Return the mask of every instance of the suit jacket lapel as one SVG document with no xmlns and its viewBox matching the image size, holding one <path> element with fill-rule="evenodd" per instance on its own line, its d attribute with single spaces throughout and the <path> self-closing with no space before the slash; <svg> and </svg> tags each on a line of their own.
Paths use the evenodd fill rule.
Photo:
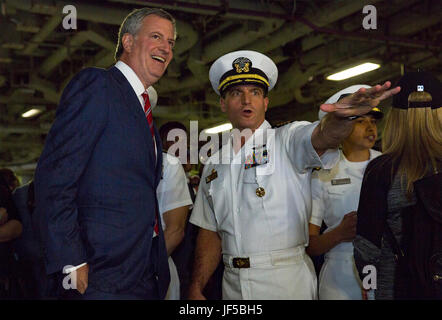
<svg viewBox="0 0 442 320">
<path fill-rule="evenodd" d="M 148 156 L 152 164 L 156 164 L 155 157 L 155 153 L 153 140 L 150 131 L 147 119 L 141 107 L 140 106 L 140 102 L 134 91 L 132 87 L 120 70 L 114 66 L 109 69 L 109 71 L 116 80 L 123 92 L 123 95 L 127 106 L 131 112 L 133 112 L 136 117 L 141 119 L 145 125 L 145 130 L 146 140 L 148 147 L 151 152 L 148 152 Z M 160 138 L 156 138 L 157 142 Z M 156 181 L 156 176 L 155 179 L 155 183 L 158 184 Z M 157 150 L 162 150 L 157 147 Z M 161 153 L 158 154 L 161 155 Z"/>
<path fill-rule="evenodd" d="M 154 125 L 155 137 L 157 152 L 156 167 L 155 174 L 156 172 L 155 178 L 156 176 L 155 182 L 157 186 L 159 182 L 160 181 L 162 172 L 162 168 L 163 164 L 162 163 L 163 159 L 162 152 L 162 147 L 161 138 L 157 129 L 154 122 Z"/>
</svg>

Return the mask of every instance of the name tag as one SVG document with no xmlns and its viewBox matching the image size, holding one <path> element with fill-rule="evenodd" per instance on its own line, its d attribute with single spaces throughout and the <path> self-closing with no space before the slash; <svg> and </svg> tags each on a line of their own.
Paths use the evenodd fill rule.
<svg viewBox="0 0 442 320">
<path fill-rule="evenodd" d="M 337 185 L 350 184 L 351 182 L 350 178 L 344 178 L 340 179 L 332 179 L 331 182 L 332 185 Z"/>
</svg>

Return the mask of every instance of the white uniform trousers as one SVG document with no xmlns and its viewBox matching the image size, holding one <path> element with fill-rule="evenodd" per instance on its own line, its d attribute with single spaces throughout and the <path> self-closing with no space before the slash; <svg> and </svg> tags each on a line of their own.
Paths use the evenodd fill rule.
<svg viewBox="0 0 442 320">
<path fill-rule="evenodd" d="M 310 258 L 305 252 L 305 246 L 299 246 L 293 248 L 251 255 L 248 256 L 250 264 L 250 268 L 234 268 L 233 261 L 234 256 L 227 255 L 223 255 L 223 259 L 225 267 L 222 288 L 224 300 L 317 300 L 317 281 L 313 263 Z"/>
<path fill-rule="evenodd" d="M 180 283 L 178 274 L 176 266 L 173 261 L 173 260 L 170 256 L 168 259 L 170 275 L 170 282 L 168 290 L 166 295 L 165 300 L 180 300 Z"/>
<path fill-rule="evenodd" d="M 330 251 L 325 256 L 325 260 L 320 272 L 319 279 L 319 300 L 362 300 L 362 294 L 360 282 L 357 270 L 354 262 L 353 253 L 351 252 L 336 252 Z"/>
</svg>

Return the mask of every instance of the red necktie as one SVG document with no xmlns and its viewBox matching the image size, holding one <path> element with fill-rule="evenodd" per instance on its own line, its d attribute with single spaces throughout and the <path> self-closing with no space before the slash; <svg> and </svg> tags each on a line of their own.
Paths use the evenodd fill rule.
<svg viewBox="0 0 442 320">
<path fill-rule="evenodd" d="M 152 109 L 149 99 L 149 97 L 147 93 L 143 93 L 142 96 L 144 100 L 145 104 L 144 105 L 144 110 L 146 118 L 148 122 L 150 131 L 152 136 L 154 147 L 156 149 L 154 137 L 155 137 L 153 122 Z M 159 234 L 158 213 L 156 210 L 155 222 L 154 231 L 157 235 Z"/>
<path fill-rule="evenodd" d="M 144 105 L 144 109 L 145 115 L 147 119 L 152 136 L 154 138 L 155 136 L 153 124 L 153 120 L 151 104 L 150 105 L 149 97 L 147 93 L 143 93 L 142 96 L 144 100 L 145 104 Z"/>
</svg>

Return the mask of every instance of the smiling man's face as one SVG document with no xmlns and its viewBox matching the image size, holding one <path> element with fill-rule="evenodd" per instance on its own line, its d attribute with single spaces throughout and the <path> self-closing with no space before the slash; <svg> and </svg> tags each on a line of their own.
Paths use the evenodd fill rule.
<svg viewBox="0 0 442 320">
<path fill-rule="evenodd" d="M 234 127 L 241 130 L 247 128 L 254 130 L 258 128 L 265 120 L 265 114 L 269 102 L 268 97 L 265 97 L 264 91 L 261 87 L 253 85 L 239 85 L 230 89 L 226 92 L 225 97 L 220 99 L 221 110 L 227 113 L 228 118 Z"/>
<path fill-rule="evenodd" d="M 164 18 L 152 14 L 147 16 L 143 19 L 143 23 L 135 37 L 127 33 L 123 36 L 122 41 L 124 50 L 120 60 L 126 63 L 132 68 L 146 88 L 159 80 L 164 73 L 173 56 L 173 47 L 175 43 L 174 34 L 174 28 L 172 22 Z"/>
</svg>

